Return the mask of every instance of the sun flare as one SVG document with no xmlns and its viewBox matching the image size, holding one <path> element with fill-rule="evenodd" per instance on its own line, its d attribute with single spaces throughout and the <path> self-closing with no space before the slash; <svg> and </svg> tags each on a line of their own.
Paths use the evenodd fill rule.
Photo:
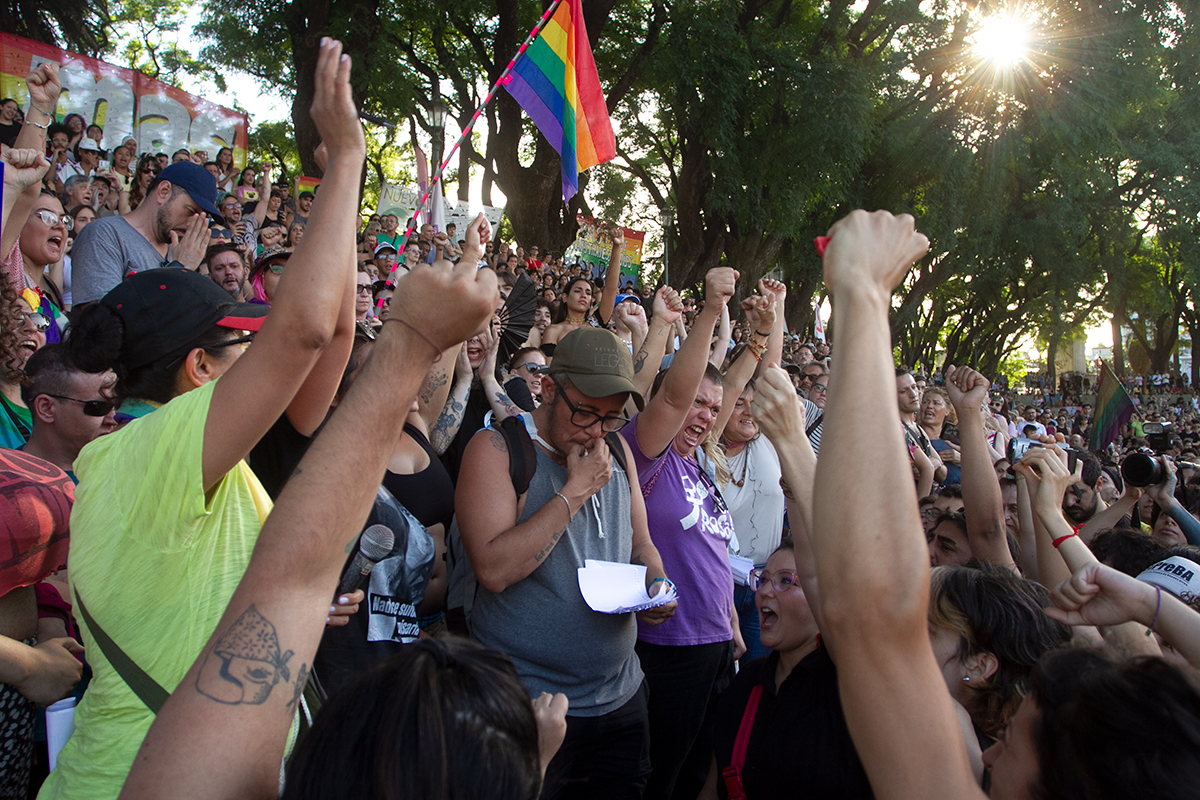
<svg viewBox="0 0 1200 800">
<path fill-rule="evenodd" d="M 1012 66 L 1026 59 L 1030 42 L 1030 27 L 1028 19 L 1008 14 L 1000 14 L 985 21 L 973 38 L 972 48 L 978 56 L 999 66 Z"/>
</svg>

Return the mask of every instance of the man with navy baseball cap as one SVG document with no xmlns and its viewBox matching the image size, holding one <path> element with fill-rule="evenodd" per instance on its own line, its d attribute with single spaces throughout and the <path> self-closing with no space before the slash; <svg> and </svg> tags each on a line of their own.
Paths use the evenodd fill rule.
<svg viewBox="0 0 1200 800">
<path fill-rule="evenodd" d="M 221 217 L 216 205 L 217 189 L 214 177 L 201 166 L 188 161 L 180 161 L 163 169 L 150 185 L 145 199 L 128 215 L 95 220 L 81 231 L 72 248 L 72 286 L 75 306 L 97 301 L 117 285 L 128 275 L 172 264 L 191 270 L 197 270 L 209 243 L 208 217 Z"/>
</svg>

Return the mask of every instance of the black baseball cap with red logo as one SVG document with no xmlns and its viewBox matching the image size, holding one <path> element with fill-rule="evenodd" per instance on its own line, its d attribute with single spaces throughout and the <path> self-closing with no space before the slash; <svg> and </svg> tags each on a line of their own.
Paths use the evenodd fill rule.
<svg viewBox="0 0 1200 800">
<path fill-rule="evenodd" d="M 127 369 L 136 369 L 189 346 L 214 326 L 258 332 L 269 310 L 269 305 L 231 302 L 229 293 L 208 278 L 189 270 L 173 267 L 142 271 L 128 277 L 99 301 L 114 311 L 122 320 L 125 328 L 120 360 Z"/>
</svg>

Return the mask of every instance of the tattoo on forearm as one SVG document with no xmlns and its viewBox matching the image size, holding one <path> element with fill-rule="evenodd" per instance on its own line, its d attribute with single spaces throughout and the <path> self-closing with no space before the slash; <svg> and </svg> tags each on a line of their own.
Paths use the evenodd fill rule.
<svg viewBox="0 0 1200 800">
<path fill-rule="evenodd" d="M 433 396 L 436 391 L 446 384 L 448 377 L 446 372 L 443 370 L 428 374 L 424 380 L 419 395 L 422 403 L 427 404 L 431 401 Z"/>
<path fill-rule="evenodd" d="M 307 664 L 303 664 L 297 674 L 294 689 L 294 694 L 287 706 L 286 711 L 289 717 L 294 714 L 303 694 L 307 680 L 309 671 Z"/>
<path fill-rule="evenodd" d="M 430 441 L 436 452 L 440 454 L 445 451 L 456 434 L 461 424 L 462 417 L 465 410 L 465 404 L 453 397 L 447 406 L 439 417 L 431 432 Z"/>
<path fill-rule="evenodd" d="M 515 417 L 521 414 L 522 410 L 512 402 L 505 392 L 501 391 L 494 392 L 494 398 L 501 408 L 507 415 Z"/>
<path fill-rule="evenodd" d="M 551 540 L 540 552 L 535 555 L 535 561 L 539 563 L 547 556 L 557 543 L 567 528 L 563 528 L 557 532 L 552 536 Z"/>
<path fill-rule="evenodd" d="M 633 555 L 630 560 L 630 564 L 641 566 L 647 566 L 643 558 L 639 555 Z"/>
<path fill-rule="evenodd" d="M 262 704 L 269 696 L 273 687 L 282 679 L 286 684 L 291 678 L 287 664 L 294 652 L 290 650 L 283 652 L 279 644 L 275 626 L 258 612 L 253 603 L 219 638 L 205 659 L 196 680 L 196 688 L 202 694 L 218 702 L 231 705 L 246 704 Z"/>
<path fill-rule="evenodd" d="M 650 340 L 646 339 L 634 360 L 634 373 L 638 375 L 644 366 L 649 354 L 649 352 L 646 345 Z"/>
</svg>

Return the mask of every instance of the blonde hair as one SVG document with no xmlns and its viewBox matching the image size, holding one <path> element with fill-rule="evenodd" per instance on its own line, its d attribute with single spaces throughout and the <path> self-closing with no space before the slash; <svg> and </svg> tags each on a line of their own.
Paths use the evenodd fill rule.
<svg viewBox="0 0 1200 800">
<path fill-rule="evenodd" d="M 718 435 L 714 432 L 710 433 L 700 446 L 704 453 L 707 460 L 713 465 L 715 477 L 714 481 L 719 489 L 725 489 L 731 480 L 731 473 L 729 467 L 727 454 L 724 445 L 720 443 Z"/>
</svg>

